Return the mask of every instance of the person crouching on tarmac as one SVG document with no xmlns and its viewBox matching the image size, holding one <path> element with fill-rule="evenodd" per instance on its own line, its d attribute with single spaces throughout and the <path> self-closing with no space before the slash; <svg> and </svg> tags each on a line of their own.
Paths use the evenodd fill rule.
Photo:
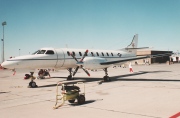
<svg viewBox="0 0 180 118">
<path fill-rule="evenodd" d="M 43 69 L 40 69 L 39 73 L 38 71 L 38 77 L 36 78 L 40 79 L 44 79 L 45 77 L 44 78 L 44 73 Z"/>
<path fill-rule="evenodd" d="M 45 76 L 49 76 L 49 79 L 51 77 L 48 71 L 46 70 L 40 69 L 40 71 L 38 73 L 38 77 L 36 78 L 41 79 L 45 79 L 44 75 Z"/>
<path fill-rule="evenodd" d="M 49 76 L 49 79 L 51 77 L 49 71 L 48 70 L 44 70 L 44 76 Z"/>
</svg>

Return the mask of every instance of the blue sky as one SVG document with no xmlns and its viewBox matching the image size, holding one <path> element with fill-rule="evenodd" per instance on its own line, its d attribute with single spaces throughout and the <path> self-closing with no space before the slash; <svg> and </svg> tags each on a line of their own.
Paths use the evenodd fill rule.
<svg viewBox="0 0 180 118">
<path fill-rule="evenodd" d="M 68 48 L 103 49 L 118 49 L 126 47 L 131 41 L 134 34 L 139 34 L 139 47 L 149 46 L 150 47 L 154 47 L 154 50 L 171 50 L 175 51 L 180 50 L 180 0 L 0 0 L 1 7 L 0 8 L 0 22 L 6 21 L 7 25 L 5 27 L 5 59 L 7 59 L 11 56 L 19 56 L 19 50 L 21 48 L 20 55 L 24 55 L 32 53 L 42 47 L 47 47 L 64 48 L 67 44 Z M 0 33 L 1 38 L 3 37 L 2 33 L 3 29 L 1 24 Z M 0 51 L 0 55 L 2 52 L 2 42 L 1 40 Z"/>
</svg>

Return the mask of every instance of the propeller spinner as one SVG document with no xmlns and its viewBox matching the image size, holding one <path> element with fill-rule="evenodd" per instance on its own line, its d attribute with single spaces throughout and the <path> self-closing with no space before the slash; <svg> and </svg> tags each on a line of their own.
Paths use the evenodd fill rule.
<svg viewBox="0 0 180 118">
<path fill-rule="evenodd" d="M 77 59 L 73 54 L 74 53 L 69 54 L 76 60 L 78 66 L 76 68 L 74 72 L 73 71 L 73 76 L 76 74 L 80 66 L 80 68 L 82 68 L 87 75 L 90 76 L 89 72 L 83 67 L 83 61 L 86 56 L 87 56 L 88 50 L 86 50 L 83 56 L 80 60 L 79 62 Z"/>
</svg>

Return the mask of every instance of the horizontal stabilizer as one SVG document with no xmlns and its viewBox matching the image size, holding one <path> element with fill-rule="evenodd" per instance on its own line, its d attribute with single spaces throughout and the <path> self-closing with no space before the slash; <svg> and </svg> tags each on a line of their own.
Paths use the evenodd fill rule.
<svg viewBox="0 0 180 118">
<path fill-rule="evenodd" d="M 127 49 L 132 50 L 145 49 L 149 49 L 149 47 L 141 47 L 137 48 L 125 48 L 125 50 L 129 50 Z"/>
</svg>

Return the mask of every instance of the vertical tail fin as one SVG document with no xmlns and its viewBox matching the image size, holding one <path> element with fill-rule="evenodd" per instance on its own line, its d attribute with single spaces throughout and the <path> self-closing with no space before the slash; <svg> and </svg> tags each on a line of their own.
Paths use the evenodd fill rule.
<svg viewBox="0 0 180 118">
<path fill-rule="evenodd" d="M 134 36 L 131 43 L 125 48 L 124 48 L 120 50 L 126 51 L 130 53 L 132 53 L 136 55 L 137 50 L 142 49 L 149 49 L 149 47 L 139 47 L 138 49 L 138 34 L 134 35 Z"/>
<path fill-rule="evenodd" d="M 133 39 L 130 45 L 127 46 L 127 50 L 129 47 L 130 49 L 133 48 L 137 48 L 138 44 L 138 34 L 134 35 Z"/>
<path fill-rule="evenodd" d="M 138 34 L 135 34 L 133 38 L 131 43 L 129 43 L 131 44 L 126 47 L 128 48 L 125 48 L 128 52 L 133 53 L 136 55 L 138 44 Z"/>
</svg>

